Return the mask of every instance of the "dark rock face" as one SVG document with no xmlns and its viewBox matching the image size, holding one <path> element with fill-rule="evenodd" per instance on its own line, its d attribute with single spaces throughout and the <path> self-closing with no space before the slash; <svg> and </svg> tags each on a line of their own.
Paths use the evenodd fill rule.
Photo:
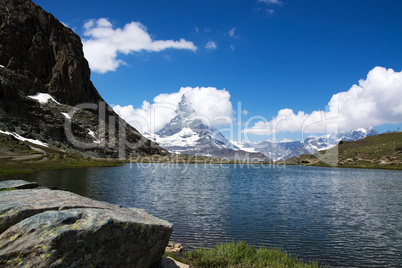
<svg viewBox="0 0 402 268">
<path fill-rule="evenodd" d="M 50 14 L 46 12 L 29 0 L 1 0 L 0 11 L 0 36 L 1 44 L 0 63 L 8 69 L 33 81 L 33 87 L 22 89 L 26 95 L 33 95 L 38 92 L 48 93 L 64 104 L 74 105 L 85 102 L 99 103 L 102 99 L 90 80 L 90 69 L 83 53 L 81 40 L 72 30 L 64 26 Z"/>
<path fill-rule="evenodd" d="M 84 57 L 80 38 L 51 15 L 29 0 L 0 0 L 0 130 L 14 132 L 26 138 L 36 139 L 68 151 L 83 152 L 95 157 L 124 157 L 155 154 L 168 154 L 165 150 L 141 136 L 139 132 L 124 122 L 104 101 L 95 88 L 90 80 L 90 71 L 88 63 Z M 96 104 L 96 108 L 85 108 L 76 113 L 76 116 L 67 121 L 65 114 L 69 113 L 75 106 L 84 103 Z M 47 93 L 58 102 L 50 101 L 43 103 L 28 97 L 39 93 Z M 78 141 L 91 146 L 83 146 L 72 143 L 66 134 L 69 130 Z"/>
<path fill-rule="evenodd" d="M 0 191 L 0 266 L 59 267 L 151 267 L 160 261 L 169 240 L 172 230 L 172 225 L 165 221 L 155 218 L 143 210 L 135 208 L 122 208 L 118 206 L 86 198 L 69 192 L 39 188 L 31 189 Z M 21 181 L 14 183 L 9 182 L 4 185 L 25 185 Z M 27 181 L 26 185 L 30 185 Z"/>
</svg>

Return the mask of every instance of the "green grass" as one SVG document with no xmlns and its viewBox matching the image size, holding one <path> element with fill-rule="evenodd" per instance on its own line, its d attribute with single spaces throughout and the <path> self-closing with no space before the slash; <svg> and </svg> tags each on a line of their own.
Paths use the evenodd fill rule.
<svg viewBox="0 0 402 268">
<path fill-rule="evenodd" d="M 246 267 L 261 268 L 270 267 L 274 268 L 295 267 L 305 268 L 310 267 L 324 267 L 314 263 L 306 263 L 278 249 L 270 248 L 256 248 L 242 241 L 238 242 L 232 242 L 220 244 L 211 249 L 207 249 L 202 247 L 191 252 L 185 252 L 183 257 L 177 257 L 170 254 L 169 256 L 181 262 L 189 264 L 193 267 L 197 267 L 201 268 L 206 267 L 216 268 L 221 267 L 235 268 Z"/>
</svg>

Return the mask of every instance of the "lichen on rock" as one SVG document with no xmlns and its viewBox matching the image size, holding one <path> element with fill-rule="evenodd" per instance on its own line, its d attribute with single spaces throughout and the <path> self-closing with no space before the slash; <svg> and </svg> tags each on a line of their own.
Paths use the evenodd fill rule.
<svg viewBox="0 0 402 268">
<path fill-rule="evenodd" d="M 33 267 L 152 267 L 160 261 L 170 237 L 172 230 L 172 224 L 148 214 L 145 210 L 134 208 L 124 208 L 104 202 L 97 201 L 68 192 L 37 187 L 33 189 L 28 189 L 0 192 L 0 266 L 17 266 L 21 265 Z"/>
</svg>

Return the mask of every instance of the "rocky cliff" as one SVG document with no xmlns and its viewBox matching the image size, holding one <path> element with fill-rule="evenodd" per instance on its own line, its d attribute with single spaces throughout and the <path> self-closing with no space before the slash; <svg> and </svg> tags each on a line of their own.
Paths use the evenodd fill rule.
<svg viewBox="0 0 402 268">
<path fill-rule="evenodd" d="M 51 146 L 74 151 L 97 157 L 122 157 L 155 154 L 167 154 L 167 151 L 141 136 L 139 132 L 129 126 L 105 103 L 90 80 L 90 69 L 83 53 L 81 40 L 72 30 L 66 27 L 50 14 L 46 12 L 30 0 L 0 0 L 0 131 L 14 133 L 23 137 L 41 141 Z"/>
<path fill-rule="evenodd" d="M 145 267 L 155 267 L 159 263 L 167 245 L 173 228 L 171 224 L 167 222 L 154 217 L 142 209 L 132 208 L 124 208 L 104 202 L 97 201 L 68 192 L 59 190 L 53 190 L 41 187 L 37 184 L 24 181 L 2 181 L 0 185 L 0 267 L 7 267 Z"/>
</svg>

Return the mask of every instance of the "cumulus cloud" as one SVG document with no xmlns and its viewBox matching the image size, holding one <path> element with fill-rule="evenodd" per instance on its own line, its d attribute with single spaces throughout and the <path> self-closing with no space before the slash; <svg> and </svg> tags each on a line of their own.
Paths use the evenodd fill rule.
<svg viewBox="0 0 402 268">
<path fill-rule="evenodd" d="M 282 1 L 278 0 L 258 0 L 258 2 L 262 2 L 268 5 L 282 5 L 283 3 Z"/>
<path fill-rule="evenodd" d="M 217 49 L 217 43 L 213 41 L 210 41 L 206 43 L 205 48 L 210 50 L 214 50 Z"/>
<path fill-rule="evenodd" d="M 245 133 L 264 134 L 270 135 L 279 132 L 292 131 L 290 132 L 300 131 L 303 133 L 325 133 L 333 130 L 328 129 L 335 127 L 340 130 L 349 130 L 356 129 L 361 127 L 376 126 L 388 123 L 393 124 L 402 123 L 402 72 L 395 72 L 394 70 L 381 67 L 376 67 L 368 73 L 367 78 L 359 81 L 359 85 L 354 85 L 347 91 L 338 93 L 332 96 L 325 111 L 313 111 L 311 114 L 300 111 L 296 113 L 291 109 L 282 109 L 271 121 L 259 119 L 252 127 L 246 126 Z"/>
<path fill-rule="evenodd" d="M 155 97 L 152 104 L 144 100 L 142 108 L 134 108 L 132 105 L 124 106 L 115 105 L 114 109 L 117 114 L 142 133 L 154 133 L 158 131 L 173 119 L 177 114 L 178 105 L 184 94 L 186 99 L 194 110 L 197 115 L 205 119 L 211 125 L 215 127 L 230 124 L 233 119 L 233 108 L 230 99 L 230 95 L 228 91 L 224 90 L 220 90 L 213 87 L 182 87 L 178 92 L 167 94 L 161 94 Z"/>
<path fill-rule="evenodd" d="M 84 24 L 84 36 L 86 37 L 83 41 L 83 47 L 85 56 L 89 62 L 90 67 L 94 72 L 105 73 L 109 71 L 114 71 L 125 62 L 118 58 L 118 53 L 127 54 L 140 51 L 157 52 L 167 49 L 183 49 L 196 51 L 197 47 L 191 42 L 181 38 L 179 41 L 169 40 L 153 40 L 147 31 L 147 28 L 139 22 L 131 22 L 127 24 L 122 28 L 114 28 L 108 19 L 104 18 L 96 20 L 90 20 Z"/>
</svg>

